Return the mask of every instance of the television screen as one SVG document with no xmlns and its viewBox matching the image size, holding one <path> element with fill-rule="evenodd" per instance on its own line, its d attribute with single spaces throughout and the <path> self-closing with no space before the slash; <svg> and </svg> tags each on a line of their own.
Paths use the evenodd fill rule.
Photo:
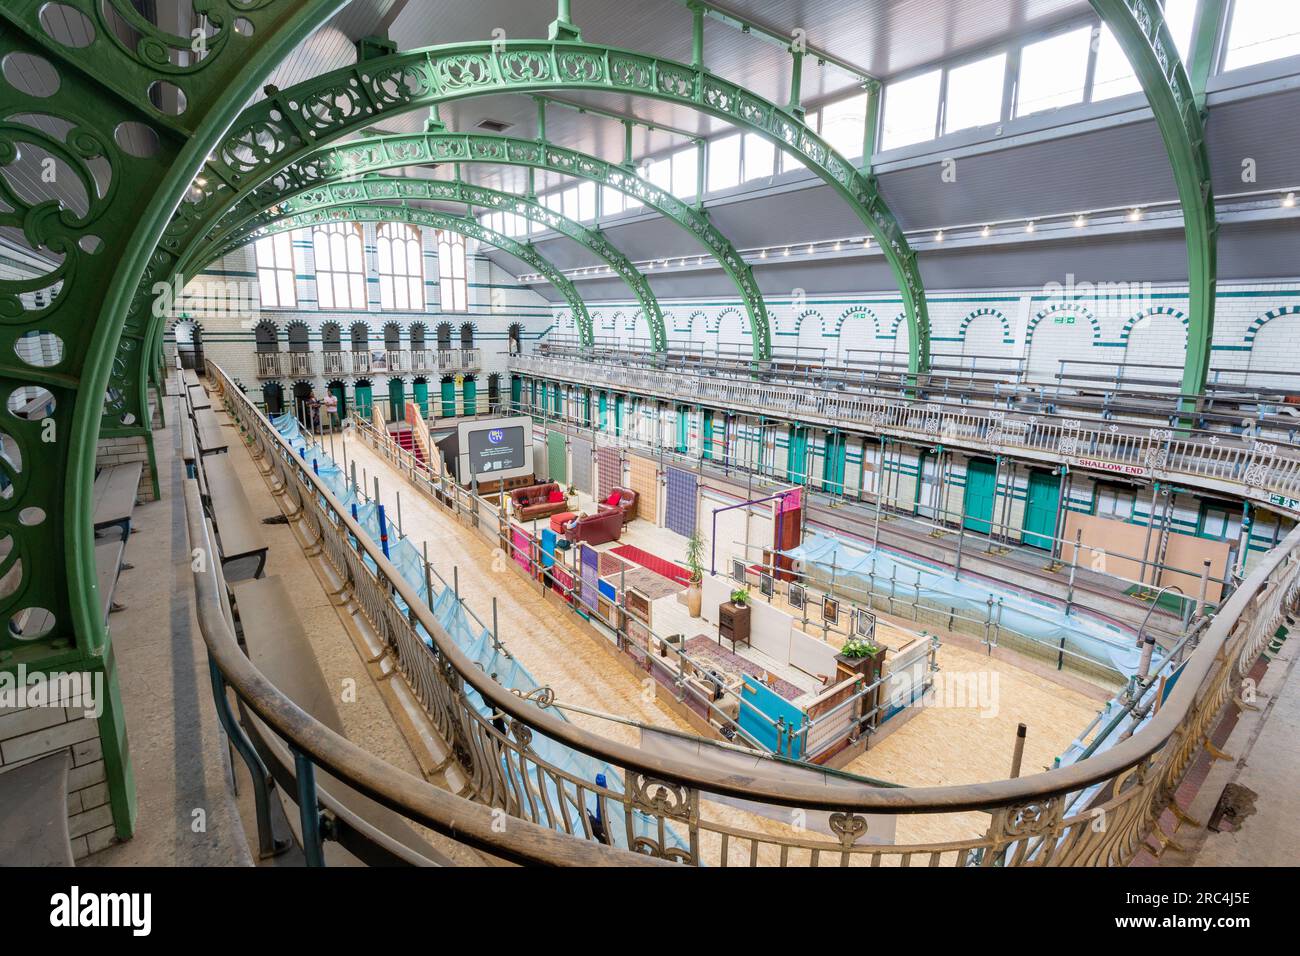
<svg viewBox="0 0 1300 956">
<path fill-rule="evenodd" d="M 525 430 L 521 425 L 480 429 L 468 432 L 468 454 L 471 473 L 474 477 L 489 477 L 498 472 L 524 467 L 526 463 L 525 454 Z"/>
</svg>

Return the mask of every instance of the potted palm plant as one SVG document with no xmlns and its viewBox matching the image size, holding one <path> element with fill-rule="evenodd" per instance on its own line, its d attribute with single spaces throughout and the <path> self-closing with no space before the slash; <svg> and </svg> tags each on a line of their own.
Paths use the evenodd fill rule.
<svg viewBox="0 0 1300 956">
<path fill-rule="evenodd" d="M 691 617 L 699 617 L 701 613 L 702 597 L 703 559 L 705 546 L 703 537 L 697 529 L 689 536 L 686 548 L 686 563 L 690 573 L 687 595 L 687 605 Z"/>
</svg>

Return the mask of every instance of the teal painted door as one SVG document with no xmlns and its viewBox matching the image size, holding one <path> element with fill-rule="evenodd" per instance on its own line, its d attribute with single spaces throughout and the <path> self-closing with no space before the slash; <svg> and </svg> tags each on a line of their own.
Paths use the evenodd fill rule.
<svg viewBox="0 0 1300 956">
<path fill-rule="evenodd" d="M 787 480 L 799 484 L 805 484 L 807 480 L 807 466 L 808 430 L 803 427 L 794 427 L 789 431 L 787 466 Z"/>
<path fill-rule="evenodd" d="M 455 390 L 455 381 L 449 378 L 441 381 L 441 417 L 455 417 L 455 412 L 456 399 Z"/>
<path fill-rule="evenodd" d="M 1030 471 L 1028 490 L 1023 526 L 1023 540 L 1025 544 L 1047 550 L 1052 548 L 1057 524 L 1060 487 L 1060 477 L 1045 471 Z"/>
<path fill-rule="evenodd" d="M 963 526 L 970 530 L 986 534 L 991 532 L 995 493 L 995 463 L 984 459 L 974 459 L 967 463 L 963 511 L 964 517 Z"/>
<path fill-rule="evenodd" d="M 463 409 L 463 414 L 468 415 L 476 414 L 477 410 L 477 388 L 476 379 L 472 377 L 468 377 L 464 379 L 462 387 Z"/>
<path fill-rule="evenodd" d="M 347 403 L 345 387 L 341 384 L 335 384 L 328 387 L 329 393 L 335 397 L 337 405 L 337 410 L 332 420 L 331 425 L 338 426 L 342 418 L 346 417 L 347 413 Z"/>
<path fill-rule="evenodd" d="M 838 433 L 830 433 L 825 436 L 822 489 L 835 494 L 843 494 L 846 459 L 846 436 Z"/>
<path fill-rule="evenodd" d="M 603 431 L 608 429 L 608 397 L 606 393 L 600 392 L 598 398 L 598 428 Z"/>
<path fill-rule="evenodd" d="M 585 389 L 583 397 L 583 410 L 584 426 L 590 428 L 592 425 L 592 393 L 591 389 Z"/>
<path fill-rule="evenodd" d="M 354 391 L 355 397 L 355 402 L 358 416 L 364 420 L 369 421 L 372 413 L 372 387 L 368 386 L 356 386 Z"/>
<path fill-rule="evenodd" d="M 430 413 L 429 404 L 429 394 L 428 383 L 423 381 L 414 382 L 413 388 L 414 392 L 414 399 L 420 410 L 422 417 L 427 419 Z"/>
<path fill-rule="evenodd" d="M 713 410 L 704 408 L 702 422 L 702 455 L 704 459 L 709 460 L 713 458 Z"/>
<path fill-rule="evenodd" d="M 511 398 L 512 410 L 517 411 L 522 400 L 523 382 L 519 376 L 512 376 L 510 385 L 511 389 Z"/>
<path fill-rule="evenodd" d="M 399 379 L 391 379 L 389 383 L 389 401 L 388 420 L 393 423 L 405 419 L 405 398 L 403 382 Z"/>
<path fill-rule="evenodd" d="M 677 424 L 676 447 L 677 453 L 686 454 L 689 449 L 689 423 L 688 410 L 684 407 L 677 408 Z"/>
<path fill-rule="evenodd" d="M 614 420 L 615 430 L 615 436 L 621 436 L 623 432 L 624 412 L 624 396 L 620 395 L 615 398 Z"/>
</svg>

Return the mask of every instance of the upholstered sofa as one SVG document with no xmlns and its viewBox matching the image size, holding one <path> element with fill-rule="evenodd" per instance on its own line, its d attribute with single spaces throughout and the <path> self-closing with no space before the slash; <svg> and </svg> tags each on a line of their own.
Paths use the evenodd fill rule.
<svg viewBox="0 0 1300 956">
<path fill-rule="evenodd" d="M 624 527 L 637 516 L 637 510 L 639 499 L 638 491 L 620 487 L 611 488 L 611 494 L 619 495 L 619 503 L 615 505 L 610 505 L 607 498 L 597 503 L 601 507 L 614 507 L 622 513 Z"/>
<path fill-rule="evenodd" d="M 544 519 L 561 512 L 568 510 L 567 498 L 562 497 L 558 502 L 549 501 L 553 491 L 562 493 L 558 483 L 550 482 L 516 489 L 510 493 L 513 511 L 516 519 L 521 520 Z"/>
<path fill-rule="evenodd" d="M 576 524 L 565 530 L 565 535 L 572 543 L 583 542 L 594 545 L 618 541 L 622 533 L 623 519 L 619 509 L 603 506 L 598 514 L 579 519 Z"/>
</svg>

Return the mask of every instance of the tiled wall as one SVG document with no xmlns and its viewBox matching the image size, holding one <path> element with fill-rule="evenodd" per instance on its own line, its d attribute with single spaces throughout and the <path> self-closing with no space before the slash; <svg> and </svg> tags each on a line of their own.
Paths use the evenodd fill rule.
<svg viewBox="0 0 1300 956">
<path fill-rule="evenodd" d="M 481 352 L 482 369 L 478 374 L 478 394 L 486 395 L 488 374 L 502 372 L 502 397 L 508 396 L 506 370 L 509 326 L 522 325 L 524 347 L 548 331 L 554 318 L 549 302 L 477 252 L 473 240 L 467 242 L 468 312 L 444 312 L 440 309 L 436 233 L 423 228 L 425 311 L 381 311 L 377 264 L 375 223 L 364 223 L 363 232 L 367 269 L 367 310 L 322 310 L 318 308 L 314 254 L 309 232 L 293 233 L 297 309 L 262 309 L 257 290 L 256 256 L 253 246 L 246 246 L 215 262 L 187 286 L 187 315 L 200 326 L 205 356 L 221 365 L 252 393 L 260 393 L 263 382 L 256 375 L 254 327 L 264 319 L 276 325 L 281 352 L 287 351 L 287 329 L 295 321 L 306 325 L 315 374 L 308 379 L 319 396 L 328 382 L 340 377 L 347 385 L 350 400 L 354 375 L 324 375 L 321 371 L 321 328 L 330 321 L 339 325 L 343 352 L 350 352 L 349 329 L 356 321 L 369 325 L 371 349 L 383 349 L 385 325 L 396 323 L 401 329 L 401 349 L 410 349 L 410 328 L 417 323 L 425 325 L 425 348 L 436 349 L 436 328 L 444 322 L 452 326 L 452 347 L 460 347 L 459 327 L 467 322 L 474 326 L 474 344 Z M 378 373 L 366 376 L 377 399 L 387 394 L 389 375 Z M 282 360 L 285 375 L 279 380 L 287 399 L 297 379 L 288 374 L 287 360 Z M 426 373 L 432 398 L 437 393 L 438 373 Z M 169 356 L 176 343 L 172 321 L 165 340 Z M 408 397 L 416 373 L 402 373 Z M 248 305 L 233 311 L 223 306 L 232 300 Z"/>
<path fill-rule="evenodd" d="M 1113 375 L 1120 365 L 1168 365 L 1169 369 L 1126 373 L 1178 382 L 1184 353 L 1188 304 L 1186 287 L 1118 283 L 1094 287 L 1068 280 L 1058 288 L 970 293 L 932 293 L 928 296 L 933 354 L 951 359 L 978 355 L 1021 360 L 1032 383 L 1053 380 L 1063 358 L 1100 363 L 1088 373 Z M 1211 362 L 1221 382 L 1300 387 L 1300 282 L 1219 285 Z M 837 296 L 767 296 L 774 349 L 798 347 L 831 360 L 871 360 L 877 354 L 907 354 L 909 334 L 900 298 L 887 295 Z M 751 348 L 748 320 L 736 300 L 661 300 L 670 341 L 702 343 L 706 351 L 734 345 Z M 648 338 L 648 326 L 633 302 L 604 302 L 589 306 L 597 336 L 627 340 Z M 554 323 L 558 334 L 577 334 L 570 310 L 557 304 Z M 1293 372 L 1293 377 L 1268 373 Z"/>
</svg>

